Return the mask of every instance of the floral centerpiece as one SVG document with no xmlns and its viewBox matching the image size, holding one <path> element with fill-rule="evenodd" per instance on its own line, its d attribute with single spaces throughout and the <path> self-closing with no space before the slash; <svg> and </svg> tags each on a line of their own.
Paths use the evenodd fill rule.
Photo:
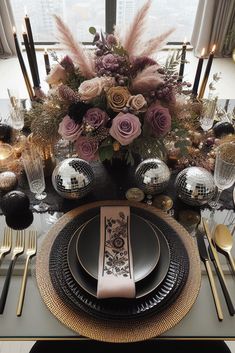
<svg viewBox="0 0 235 353">
<path fill-rule="evenodd" d="M 87 50 L 75 40 L 69 29 L 59 17 L 55 17 L 61 41 L 70 52 L 71 56 L 67 55 L 55 65 L 46 79 L 51 88 L 42 102 L 35 103 L 30 111 L 26 113 L 26 120 L 30 121 L 32 131 L 46 143 L 50 140 L 59 136 L 73 143 L 75 151 L 79 157 L 88 161 L 95 160 L 110 160 L 115 157 L 124 158 L 127 163 L 133 163 L 133 155 L 137 153 L 143 157 L 154 156 L 162 157 L 161 153 L 163 146 L 169 144 L 173 152 L 184 153 L 187 145 L 186 134 L 195 124 L 195 119 L 198 115 L 201 108 L 200 103 L 193 103 L 182 92 L 183 86 L 190 84 L 178 80 L 177 66 L 180 60 L 181 55 L 180 51 L 174 52 L 167 60 L 164 66 L 159 65 L 154 56 L 173 29 L 161 35 L 144 42 L 143 36 L 147 14 L 152 1 L 147 1 L 143 7 L 138 11 L 131 25 L 124 35 L 120 35 L 116 29 L 113 34 L 98 33 L 93 26 L 89 30 L 94 37 L 93 42 L 95 50 Z M 179 132 L 174 134 L 174 128 Z"/>
</svg>

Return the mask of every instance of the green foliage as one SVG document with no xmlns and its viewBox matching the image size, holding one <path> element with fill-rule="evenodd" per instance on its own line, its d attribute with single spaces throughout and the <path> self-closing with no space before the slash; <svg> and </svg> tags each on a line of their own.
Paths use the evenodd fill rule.
<svg viewBox="0 0 235 353">
<path fill-rule="evenodd" d="M 105 160 L 111 160 L 113 156 L 114 152 L 113 147 L 113 141 L 111 137 L 107 137 L 102 143 L 99 148 L 99 157 L 102 162 Z"/>
<path fill-rule="evenodd" d="M 165 63 L 164 68 L 165 69 L 167 74 L 172 74 L 177 71 L 177 68 L 179 64 L 181 59 L 182 51 L 180 48 L 179 50 L 175 51 L 174 51 L 170 54 L 168 56 Z"/>
</svg>

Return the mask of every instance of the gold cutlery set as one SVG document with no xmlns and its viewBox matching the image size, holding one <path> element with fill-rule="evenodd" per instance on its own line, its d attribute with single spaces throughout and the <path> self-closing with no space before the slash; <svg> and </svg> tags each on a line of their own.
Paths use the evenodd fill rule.
<svg viewBox="0 0 235 353">
<path fill-rule="evenodd" d="M 206 268 L 212 292 L 217 312 L 218 319 L 221 321 L 223 320 L 223 314 L 219 296 L 217 290 L 214 279 L 210 264 L 210 259 L 213 264 L 227 305 L 230 314 L 232 317 L 235 313 L 234 306 L 229 292 L 226 283 L 225 277 L 222 269 L 217 250 L 223 254 L 228 258 L 233 274 L 235 274 L 234 269 L 234 261 L 230 252 L 232 247 L 232 237 L 229 230 L 226 226 L 221 224 L 216 226 L 213 236 L 208 225 L 208 221 L 203 217 L 197 229 L 197 239 L 199 252 L 201 259 L 204 263 Z M 208 253 L 204 237 L 205 233 L 208 241 Z"/>
<path fill-rule="evenodd" d="M 25 253 L 26 257 L 20 291 L 16 314 L 17 316 L 21 316 L 23 306 L 26 287 L 28 267 L 30 258 L 36 255 L 37 247 L 37 232 L 30 229 L 26 237 L 25 230 L 16 231 L 14 246 L 13 243 L 13 232 L 15 233 L 11 228 L 6 227 L 4 231 L 4 235 L 2 243 L 0 246 L 0 263 L 1 265 L 2 258 L 11 252 L 11 260 L 7 272 L 1 294 L 0 301 L 0 314 L 3 314 L 5 306 L 11 279 L 12 273 L 18 257 Z M 27 245 L 25 248 L 26 239 L 27 238 Z"/>
</svg>

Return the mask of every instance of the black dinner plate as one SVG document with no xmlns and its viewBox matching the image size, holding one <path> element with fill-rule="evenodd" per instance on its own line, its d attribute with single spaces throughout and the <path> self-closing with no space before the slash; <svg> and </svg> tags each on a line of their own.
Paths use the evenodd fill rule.
<svg viewBox="0 0 235 353">
<path fill-rule="evenodd" d="M 158 265 L 154 269 L 149 276 L 142 280 L 136 283 L 136 298 L 140 298 L 146 295 L 154 290 L 164 279 L 167 274 L 169 268 L 170 262 L 170 252 L 168 244 L 162 232 L 157 229 L 156 232 L 160 243 L 161 253 Z M 70 271 L 73 277 L 80 287 L 84 289 L 89 294 L 96 298 L 97 296 L 97 280 L 92 277 L 84 271 L 77 259 L 76 249 L 77 237 L 79 236 L 79 232 L 75 232 L 72 237 L 68 245 L 67 260 Z M 95 222 L 91 223 L 93 227 L 96 227 L 99 222 L 96 216 Z M 138 222 L 146 222 L 139 217 Z M 133 215 L 132 216 L 135 222 L 137 218 Z M 147 234 L 144 234 L 145 238 L 147 238 Z M 89 252 L 87 252 L 87 256 L 90 256 Z M 144 251 L 143 254 L 147 254 Z M 91 230 L 90 226 L 88 229 Z M 133 241 L 134 244 L 134 238 Z"/>
<path fill-rule="evenodd" d="M 170 225 L 160 218 L 148 211 L 131 206 L 131 212 L 136 214 L 142 217 L 158 227 L 163 233 L 167 240 L 170 250 L 170 263 L 168 272 L 164 280 L 157 288 L 147 295 L 138 299 L 126 299 L 122 298 L 102 299 L 97 299 L 82 289 L 74 279 L 70 271 L 67 260 L 67 255 L 68 247 L 71 237 L 78 228 L 87 221 L 99 213 L 99 208 L 95 207 L 79 215 L 69 222 L 59 233 L 53 244 L 50 255 L 49 269 L 52 283 L 56 291 L 65 303 L 75 310 L 82 310 L 91 315 L 100 319 L 123 320 L 152 315 L 162 310 L 173 302 L 177 297 L 181 291 L 187 279 L 189 268 L 189 261 L 186 249 L 177 233 Z M 151 275 L 146 278 L 149 279 Z"/>
<path fill-rule="evenodd" d="M 150 224 L 141 217 L 131 213 L 130 222 L 130 239 L 133 258 L 133 271 L 135 282 L 137 282 L 147 277 L 156 266 L 159 260 L 160 254 L 160 246 L 157 232 L 154 229 Z M 78 260 L 82 267 L 89 275 L 95 279 L 98 279 L 98 264 L 100 240 L 100 217 L 97 215 L 85 224 L 79 232 L 75 232 L 71 241 L 73 243 L 72 247 L 75 246 Z M 72 248 L 72 250 L 68 252 L 68 264 L 69 262 L 71 272 L 74 273 L 72 269 L 74 261 L 74 256 L 69 256 L 74 253 Z M 164 276 L 165 276 L 169 266 L 169 261 Z M 86 289 L 90 294 L 94 295 L 95 294 Z M 76 275 L 73 277 L 77 280 Z M 83 287 L 81 283 L 77 282 Z M 76 239 L 76 245 L 74 243 Z M 69 244 L 69 250 L 71 246 Z"/>
</svg>

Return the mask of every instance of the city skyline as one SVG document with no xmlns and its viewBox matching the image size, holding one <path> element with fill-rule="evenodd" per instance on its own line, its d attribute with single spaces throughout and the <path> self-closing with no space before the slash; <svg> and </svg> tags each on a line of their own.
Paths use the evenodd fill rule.
<svg viewBox="0 0 235 353">
<path fill-rule="evenodd" d="M 94 26 L 98 31 L 105 29 L 105 0 L 96 1 L 96 0 L 37 0 L 11 0 L 18 34 L 22 33 L 22 25 L 24 21 L 25 11 L 26 10 L 31 22 L 35 42 L 58 42 L 57 30 L 53 16 L 55 14 L 61 16 L 72 32 L 77 39 L 82 42 L 92 42 L 92 36 L 89 32 L 89 27 Z M 176 4 L 176 0 L 154 0 L 149 13 L 146 34 L 146 39 L 162 33 L 172 27 L 176 28 L 174 32 L 167 40 L 177 42 L 182 42 L 185 37 L 190 41 L 192 31 L 198 3 L 198 0 L 181 0 Z M 142 6 L 145 0 L 117 0 L 116 23 L 120 29 L 121 35 L 128 25 L 138 9 Z"/>
</svg>

